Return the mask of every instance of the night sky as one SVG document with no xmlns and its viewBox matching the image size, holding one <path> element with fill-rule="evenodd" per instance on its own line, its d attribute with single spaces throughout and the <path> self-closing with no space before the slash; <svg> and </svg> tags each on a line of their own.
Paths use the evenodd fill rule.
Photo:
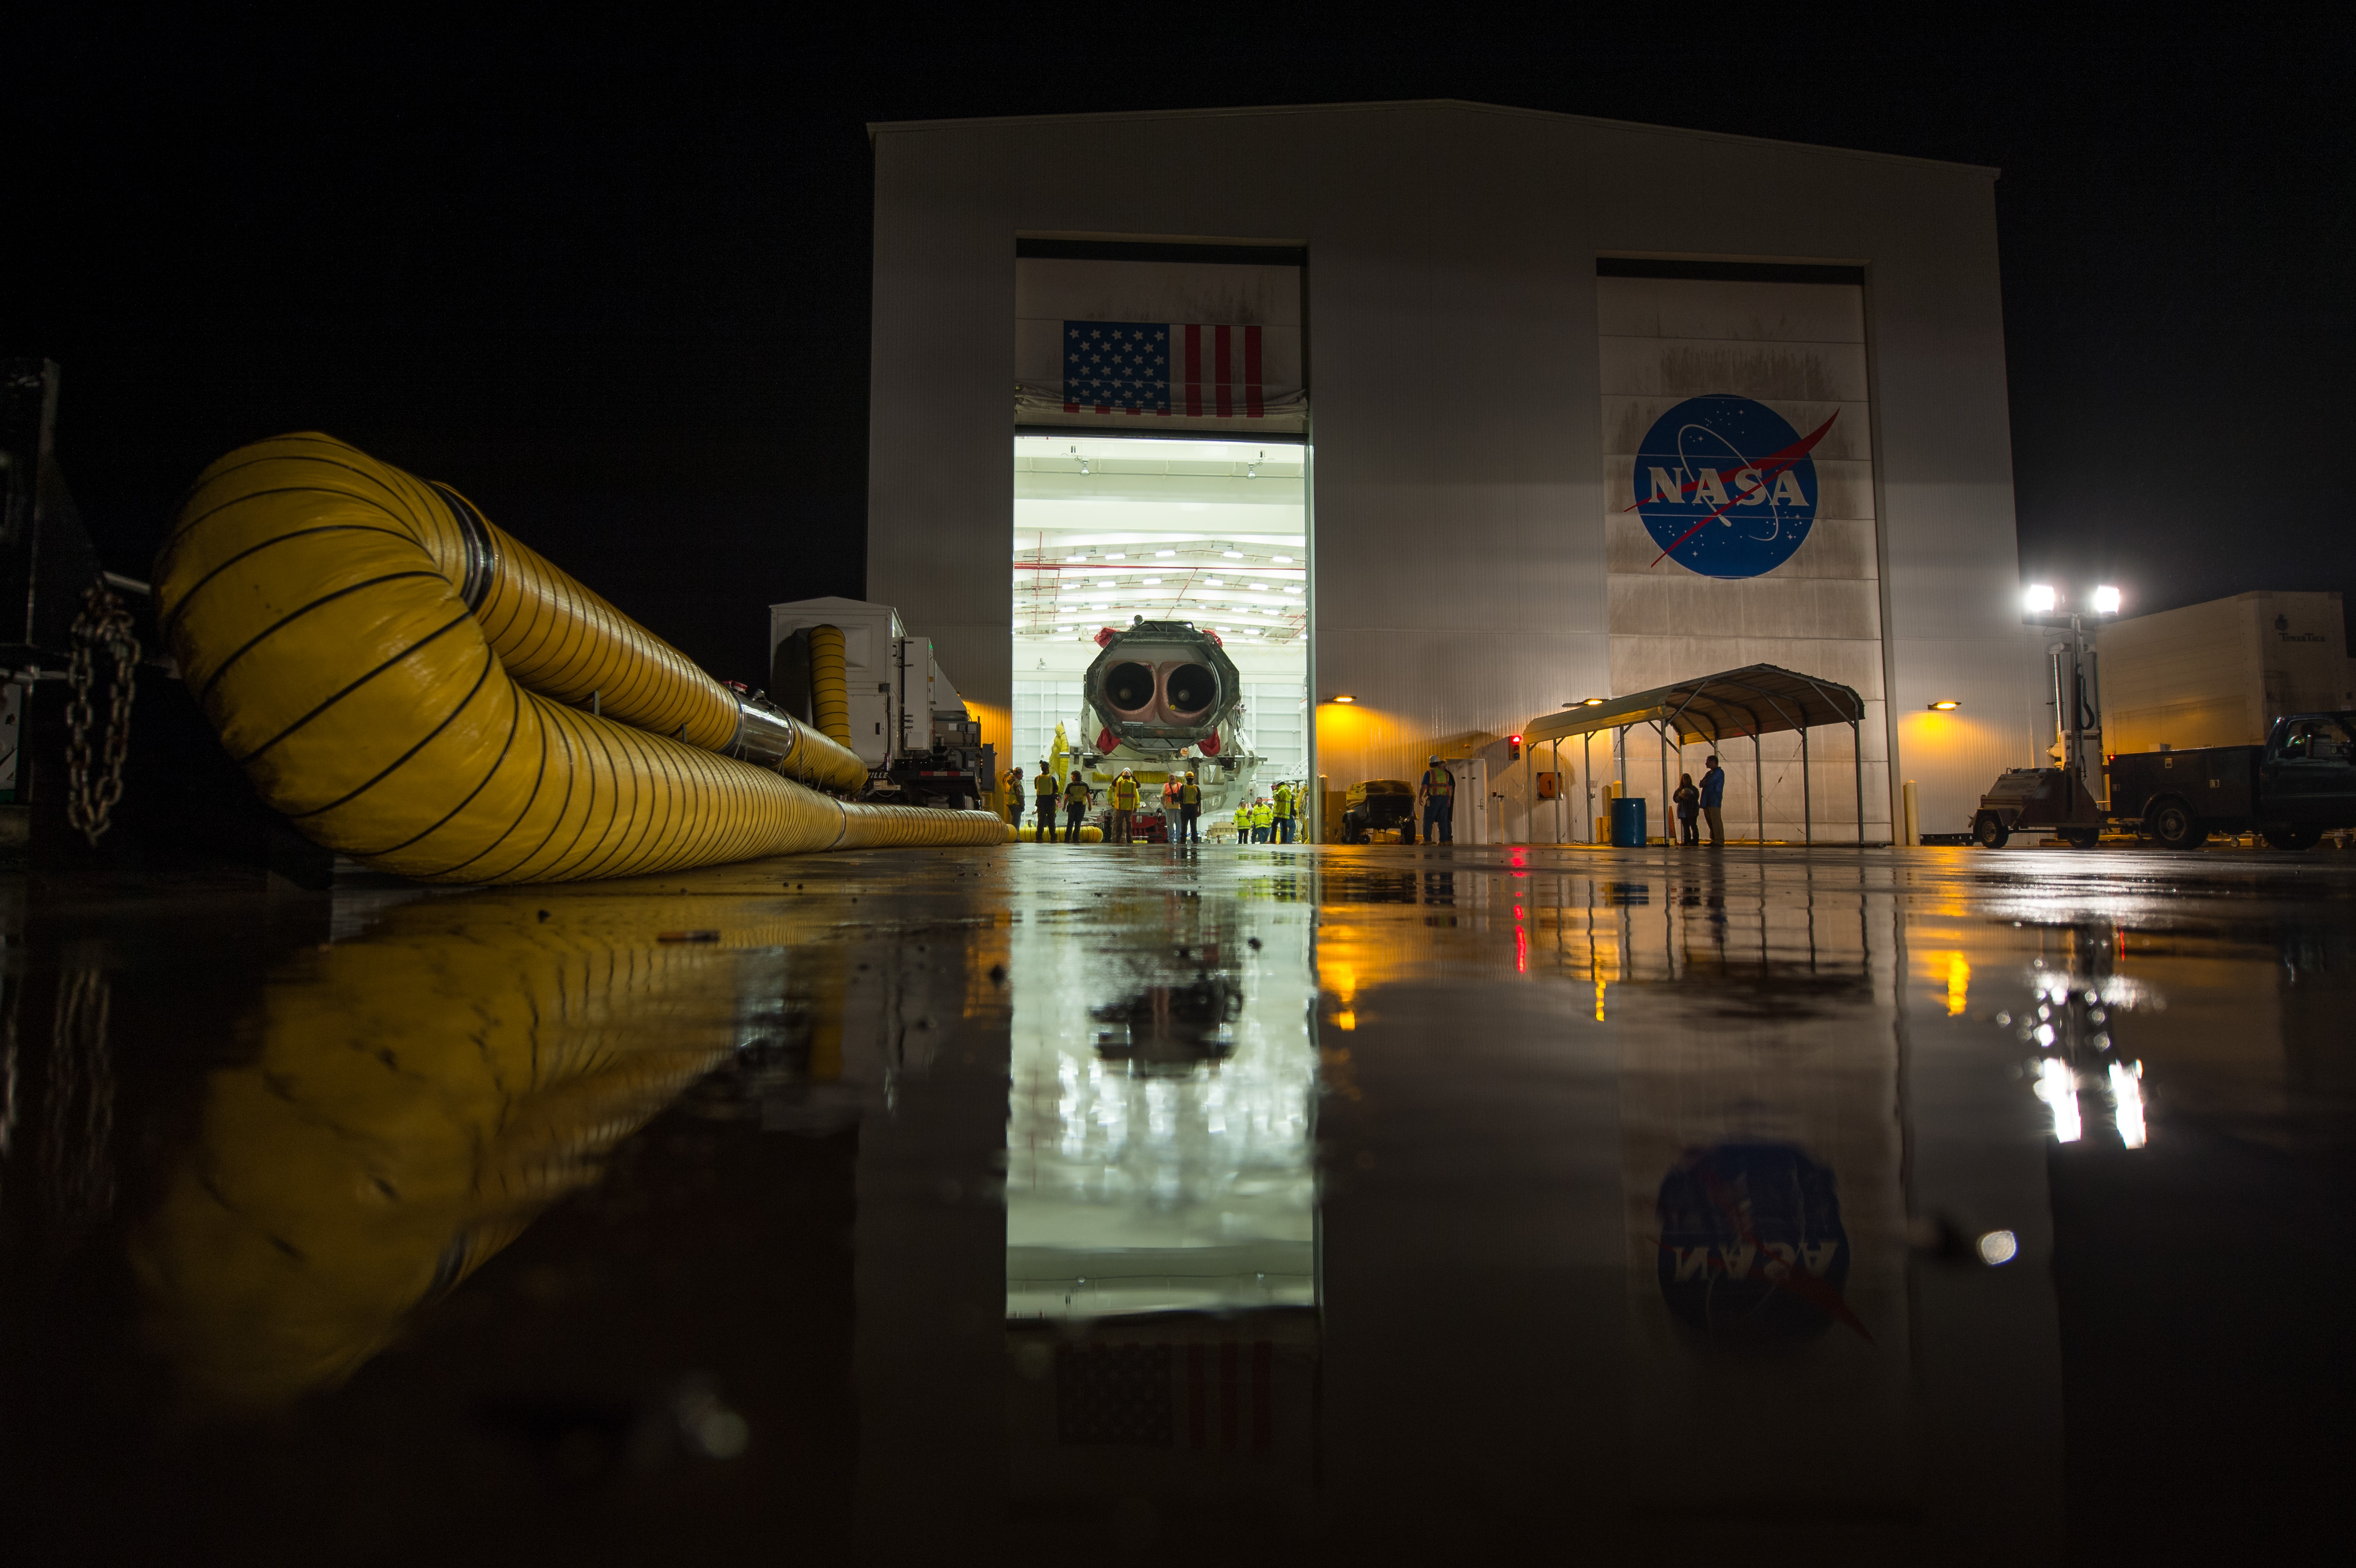
<svg viewBox="0 0 2356 1568">
<path fill-rule="evenodd" d="M 1527 27 L 1462 11 L 1286 8 L 1178 13 L 989 10 L 981 26 L 877 6 L 687 31 L 652 9 L 624 28 L 584 7 L 498 32 L 471 11 L 327 35 L 316 8 L 237 21 L 93 19 L 94 7 L 17 8 L 2 46 L 0 347 L 64 365 L 59 456 L 111 566 L 141 575 L 182 491 L 207 462 L 247 440 L 319 428 L 466 491 L 491 516 L 722 675 L 759 678 L 768 601 L 862 589 L 872 120 L 1449 97 L 1997 165 L 2022 568 L 2063 581 L 2116 581 L 2147 611 L 2254 588 L 2338 589 L 2356 603 L 2356 12 L 2268 12 L 2270 28 L 2184 30 L 2155 9 L 1941 7 L 1937 26 L 1755 6 L 1553 10 Z"/>
</svg>

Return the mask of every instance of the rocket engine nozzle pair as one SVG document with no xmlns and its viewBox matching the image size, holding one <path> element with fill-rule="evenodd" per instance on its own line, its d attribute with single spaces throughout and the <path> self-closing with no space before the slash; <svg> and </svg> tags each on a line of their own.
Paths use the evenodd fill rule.
<svg viewBox="0 0 2356 1568">
<path fill-rule="evenodd" d="M 1103 675 L 1103 700 L 1122 720 L 1181 726 L 1199 723 L 1219 702 L 1219 684 L 1215 674 L 1200 662 L 1186 658 L 1169 658 L 1156 661 L 1125 660 L 1112 665 Z"/>
<path fill-rule="evenodd" d="M 1087 701 L 1116 742 L 1148 752 L 1170 752 L 1215 739 L 1219 725 L 1236 710 L 1240 695 L 1237 668 L 1213 635 L 1185 622 L 1141 622 L 1102 638 L 1103 649 L 1087 673 L 1084 688 Z"/>
</svg>

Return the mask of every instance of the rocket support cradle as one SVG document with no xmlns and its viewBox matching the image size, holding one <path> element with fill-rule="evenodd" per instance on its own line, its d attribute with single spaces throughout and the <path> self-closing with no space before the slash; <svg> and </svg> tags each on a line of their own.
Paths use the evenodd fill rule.
<svg viewBox="0 0 2356 1568">
<path fill-rule="evenodd" d="M 811 785 L 851 791 L 866 784 L 864 763 L 830 737 L 734 693 L 590 591 L 491 524 L 453 489 L 417 479 L 325 434 L 299 433 L 261 442 L 224 456 L 200 476 L 155 564 L 158 622 L 209 722 L 264 798 L 312 839 L 376 868 L 423 880 L 466 883 L 588 880 L 833 848 L 1003 843 L 1006 826 L 991 814 L 839 801 Z"/>
</svg>

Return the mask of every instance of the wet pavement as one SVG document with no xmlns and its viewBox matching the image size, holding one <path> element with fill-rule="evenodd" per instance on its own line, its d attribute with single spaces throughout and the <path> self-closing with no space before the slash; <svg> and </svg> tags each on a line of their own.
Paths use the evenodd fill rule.
<svg viewBox="0 0 2356 1568">
<path fill-rule="evenodd" d="M 2347 1172 L 2356 1132 L 2356 866 L 2335 853 L 1208 848 L 1028 846 L 803 858 L 626 883 L 444 893 L 356 880 L 329 896 L 191 882 L 71 890 L 0 884 L 5 941 L 0 1540 L 11 1559 L 352 1563 L 785 1560 L 1370 1561 L 1503 1547 L 1621 1561 L 2136 1561 L 2331 1540 L 2356 1392 Z"/>
</svg>

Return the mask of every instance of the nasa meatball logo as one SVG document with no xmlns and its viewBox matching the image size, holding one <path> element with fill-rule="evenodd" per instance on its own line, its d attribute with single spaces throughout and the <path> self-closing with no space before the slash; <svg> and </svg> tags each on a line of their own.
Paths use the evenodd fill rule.
<svg viewBox="0 0 2356 1568">
<path fill-rule="evenodd" d="M 1819 487 L 1811 453 L 1837 419 L 1837 414 L 1804 438 L 1781 416 L 1755 400 L 1716 393 L 1680 403 L 1656 421 L 1640 445 L 1633 471 L 1636 510 L 1660 549 L 1652 565 L 1671 558 L 1697 574 L 1724 579 L 1755 578 L 1782 565 L 1804 544 L 1817 514 Z"/>
</svg>

